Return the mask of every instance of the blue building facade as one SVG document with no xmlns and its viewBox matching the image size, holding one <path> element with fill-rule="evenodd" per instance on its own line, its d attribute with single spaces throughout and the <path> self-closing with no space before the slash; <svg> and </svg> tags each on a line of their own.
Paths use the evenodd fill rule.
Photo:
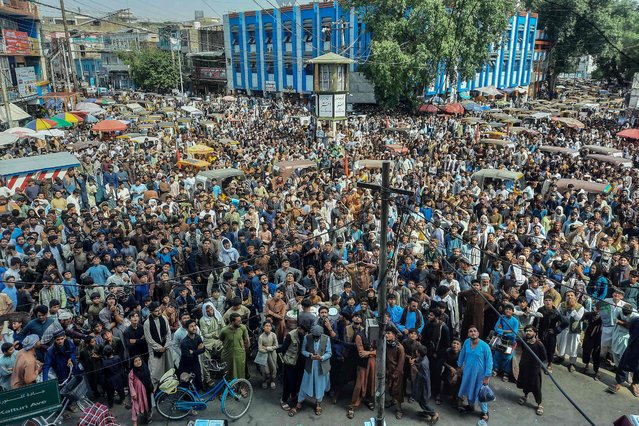
<svg viewBox="0 0 639 426">
<path fill-rule="evenodd" d="M 261 10 L 228 14 L 224 16 L 224 30 L 227 73 L 227 88 L 232 91 L 259 92 L 275 92 L 307 94 L 312 91 L 312 67 L 307 64 L 307 60 L 332 51 L 354 60 L 351 71 L 356 72 L 359 65 L 368 59 L 371 37 L 362 16 L 353 9 L 344 7 L 337 1 L 327 1 Z M 537 14 L 521 12 L 511 18 L 501 44 L 490 47 L 490 58 L 473 79 L 457 82 L 457 90 L 462 92 L 488 86 L 507 88 L 530 85 L 537 24 Z M 443 71 L 433 84 L 425 89 L 425 95 L 444 94 L 450 88 Z"/>
</svg>

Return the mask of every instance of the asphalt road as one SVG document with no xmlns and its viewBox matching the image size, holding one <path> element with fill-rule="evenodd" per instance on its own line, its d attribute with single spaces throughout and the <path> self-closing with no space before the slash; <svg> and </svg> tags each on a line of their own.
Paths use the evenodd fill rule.
<svg viewBox="0 0 639 426">
<path fill-rule="evenodd" d="M 589 424 L 566 399 L 547 377 L 543 377 L 543 404 L 545 411 L 543 416 L 535 415 L 533 396 L 529 396 L 530 406 L 518 406 L 517 401 L 520 394 L 514 383 L 504 383 L 494 377 L 491 381 L 491 385 L 497 396 L 496 401 L 490 404 L 490 425 L 546 425 L 581 426 Z M 325 400 L 322 416 L 315 416 L 313 407 L 310 403 L 292 419 L 279 406 L 280 387 L 274 391 L 262 389 L 256 372 L 252 381 L 254 388 L 254 397 L 249 411 L 243 418 L 231 424 L 244 425 L 290 426 L 307 425 L 341 425 L 346 424 L 361 425 L 375 413 L 363 406 L 357 411 L 354 420 L 346 419 L 346 409 L 350 399 L 350 389 L 346 391 L 336 406 Z M 566 392 L 585 412 L 597 426 L 610 425 L 619 417 L 625 414 L 639 414 L 639 399 L 634 397 L 626 387 L 614 396 L 604 391 L 614 380 L 612 373 L 602 370 L 602 381 L 595 381 L 590 377 L 577 372 L 569 373 L 563 366 L 555 366 L 553 375 Z M 437 425 L 475 425 L 480 418 L 475 414 L 459 414 L 448 402 L 443 402 L 438 408 L 441 417 Z M 419 405 L 405 403 L 403 420 L 396 420 L 392 408 L 387 410 L 386 425 L 403 425 L 428 424 L 417 416 Z M 199 413 L 197 419 L 224 419 L 219 402 L 211 401 L 207 410 Z M 113 411 L 122 425 L 132 425 L 130 414 L 123 406 L 116 405 Z M 191 416 L 182 421 L 168 422 L 155 411 L 152 424 L 163 425 L 186 425 Z"/>
</svg>

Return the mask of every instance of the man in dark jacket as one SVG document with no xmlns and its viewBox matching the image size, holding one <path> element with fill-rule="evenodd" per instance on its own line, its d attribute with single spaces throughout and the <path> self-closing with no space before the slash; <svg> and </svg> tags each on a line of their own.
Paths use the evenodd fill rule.
<svg viewBox="0 0 639 426">
<path fill-rule="evenodd" d="M 64 330 L 60 329 L 54 335 L 54 344 L 47 349 L 43 370 L 43 381 L 48 381 L 49 370 L 53 369 L 59 383 L 63 382 L 68 378 L 71 368 L 77 369 L 76 351 L 76 347 L 71 339 L 67 339 Z"/>
</svg>

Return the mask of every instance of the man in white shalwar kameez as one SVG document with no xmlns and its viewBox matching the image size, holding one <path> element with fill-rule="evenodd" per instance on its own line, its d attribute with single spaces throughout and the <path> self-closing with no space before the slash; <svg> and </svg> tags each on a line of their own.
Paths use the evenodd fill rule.
<svg viewBox="0 0 639 426">
<path fill-rule="evenodd" d="M 585 311 L 584 307 L 577 302 L 575 293 L 569 289 L 565 294 L 565 301 L 559 305 L 558 311 L 562 321 L 566 326 L 557 337 L 557 348 L 558 356 L 563 359 L 567 355 L 569 358 L 569 372 L 575 368 L 577 354 L 580 343 L 581 321 Z"/>
<path fill-rule="evenodd" d="M 149 355 L 149 366 L 153 387 L 157 386 L 162 375 L 173 367 L 172 355 L 170 350 L 171 340 L 171 332 L 168 320 L 162 315 L 157 302 L 153 302 L 148 306 L 151 314 L 144 324 L 144 334 L 148 345 Z"/>
</svg>

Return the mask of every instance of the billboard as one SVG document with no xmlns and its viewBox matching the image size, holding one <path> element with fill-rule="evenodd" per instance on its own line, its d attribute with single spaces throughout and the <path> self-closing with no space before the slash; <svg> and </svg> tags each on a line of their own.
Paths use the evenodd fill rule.
<svg viewBox="0 0 639 426">
<path fill-rule="evenodd" d="M 205 79 L 226 80 L 226 68 L 204 67 L 200 67 L 200 79 Z"/>
<path fill-rule="evenodd" d="M 7 29 L 3 29 L 2 32 L 4 41 L 5 53 L 10 54 L 31 54 L 31 46 L 29 40 L 28 34 L 25 32 Z"/>
<path fill-rule="evenodd" d="M 18 91 L 21 97 L 27 97 L 37 95 L 37 91 L 36 84 L 37 78 L 34 67 L 20 67 L 15 69 L 15 71 L 17 82 Z"/>
</svg>

